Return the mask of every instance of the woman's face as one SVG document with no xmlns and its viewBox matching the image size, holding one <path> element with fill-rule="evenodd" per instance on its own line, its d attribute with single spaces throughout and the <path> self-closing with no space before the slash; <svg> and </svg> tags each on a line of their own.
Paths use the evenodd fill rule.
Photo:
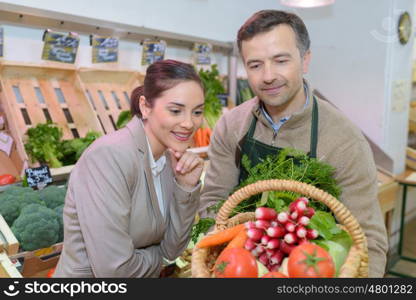
<svg viewBox="0 0 416 300">
<path fill-rule="evenodd" d="M 140 99 L 140 107 L 143 117 L 145 130 L 151 146 L 155 160 L 159 158 L 167 148 L 182 152 L 186 150 L 190 145 L 195 131 L 202 125 L 203 115 L 204 95 L 201 86 L 194 81 L 184 81 L 177 84 L 173 87 L 163 92 L 161 96 L 155 99 L 151 108 L 147 105 L 143 96 Z"/>
</svg>

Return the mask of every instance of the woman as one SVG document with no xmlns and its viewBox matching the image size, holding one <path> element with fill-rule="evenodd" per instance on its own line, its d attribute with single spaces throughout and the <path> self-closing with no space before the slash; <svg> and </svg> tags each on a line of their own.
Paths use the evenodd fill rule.
<svg viewBox="0 0 416 300">
<path fill-rule="evenodd" d="M 201 125 L 203 116 L 204 96 L 202 84 L 192 65 L 172 60 L 164 60 L 148 66 L 143 87 L 135 90 L 132 99 L 132 113 L 136 115 L 124 128 L 98 139 L 86 150 L 71 173 L 64 210 L 64 244 L 62 253 L 55 272 L 55 277 L 159 277 L 163 258 L 173 260 L 181 254 L 189 242 L 190 232 L 199 203 L 200 177 L 204 162 L 196 155 L 186 150 L 189 146 L 195 132 Z"/>
</svg>

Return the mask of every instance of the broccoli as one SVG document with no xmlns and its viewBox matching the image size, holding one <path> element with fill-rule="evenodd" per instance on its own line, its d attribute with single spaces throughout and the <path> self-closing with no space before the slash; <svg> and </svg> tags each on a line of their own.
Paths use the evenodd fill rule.
<svg viewBox="0 0 416 300">
<path fill-rule="evenodd" d="M 37 204 L 31 204 L 22 209 L 21 213 L 17 219 L 14 222 L 11 229 L 19 242 L 23 250 L 30 251 L 51 246 L 57 242 L 59 237 L 59 223 L 56 212 L 44 206 Z"/>
<path fill-rule="evenodd" d="M 20 208 L 19 204 L 15 199 L 15 197 L 11 194 L 2 193 L 1 195 L 0 193 L 0 213 L 3 217 L 9 226 L 11 226 L 16 218 L 18 217 L 20 212 Z"/>
<path fill-rule="evenodd" d="M 4 218 L 8 225 L 11 226 L 15 220 L 19 215 L 22 209 L 26 206 L 33 203 L 37 203 L 44 206 L 44 202 L 40 198 L 38 193 L 30 188 L 20 187 L 15 186 L 8 188 L 0 194 L 0 213 Z"/>
<path fill-rule="evenodd" d="M 39 191 L 40 199 L 45 203 L 48 208 L 53 209 L 63 204 L 65 200 L 66 192 L 66 188 L 64 187 L 60 187 L 53 185 L 51 185 Z"/>
<path fill-rule="evenodd" d="M 56 213 L 58 218 L 59 228 L 59 237 L 57 242 L 62 242 L 63 240 L 63 214 L 64 204 L 61 205 L 56 207 L 54 210 Z"/>
<path fill-rule="evenodd" d="M 26 189 L 22 190 L 20 194 L 15 195 L 16 199 L 19 204 L 20 210 L 31 204 L 39 204 L 45 206 L 45 202 L 41 200 L 39 192 L 34 190 L 30 188 L 31 189 Z"/>
</svg>

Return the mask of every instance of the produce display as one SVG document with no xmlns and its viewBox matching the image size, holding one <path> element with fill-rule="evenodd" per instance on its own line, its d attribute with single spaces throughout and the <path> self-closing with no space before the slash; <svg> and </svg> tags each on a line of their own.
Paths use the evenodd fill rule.
<svg viewBox="0 0 416 300">
<path fill-rule="evenodd" d="M 218 232 L 205 236 L 196 244 L 195 248 L 214 247 L 219 246 L 223 247 L 216 261 L 213 273 L 215 277 L 336 277 L 345 260 L 353 242 L 346 231 L 338 227 L 332 215 L 327 212 L 315 211 L 310 205 L 310 200 L 305 197 L 301 197 L 290 203 L 287 210 L 276 211 L 274 208 L 260 207 L 255 210 L 255 220 L 246 222 Z M 252 260 L 257 261 L 256 273 L 248 266 Z M 224 266 L 224 262 L 228 262 L 229 268 Z M 240 269 L 248 268 L 246 273 Z M 231 249 L 240 249 L 245 251 L 229 250 Z M 263 267 L 262 272 L 258 266 Z"/>
<path fill-rule="evenodd" d="M 70 140 L 62 140 L 63 132 L 62 134 L 62 129 L 52 122 L 45 123 L 39 123 L 36 127 L 27 129 L 27 140 L 25 144 L 25 149 L 33 162 L 47 163 L 52 168 L 58 168 L 67 165 L 75 164 L 85 149 L 96 139 L 101 135 L 101 133 L 93 131 L 88 132 L 84 138 L 78 138 Z"/>
<path fill-rule="evenodd" d="M 220 100 L 217 95 L 226 93 L 224 87 L 219 77 L 219 72 L 215 64 L 211 66 L 211 70 L 199 69 L 199 75 L 204 86 L 205 92 L 205 96 L 204 117 L 207 122 L 208 126 L 212 129 L 214 128 L 216 123 L 220 117 L 222 112 L 222 105 Z"/>
<path fill-rule="evenodd" d="M 11 186 L 4 190 L 0 195 L 0 213 L 4 218 L 19 242 L 22 249 L 26 251 L 36 250 L 40 248 L 48 247 L 63 240 L 63 217 L 62 212 L 66 194 L 66 188 L 51 185 L 41 190 L 36 190 L 26 187 Z"/>
</svg>

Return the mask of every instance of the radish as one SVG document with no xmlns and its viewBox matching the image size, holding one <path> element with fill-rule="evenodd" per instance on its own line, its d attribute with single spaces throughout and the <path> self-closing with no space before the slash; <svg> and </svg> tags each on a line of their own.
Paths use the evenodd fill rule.
<svg viewBox="0 0 416 300">
<path fill-rule="evenodd" d="M 266 252 L 265 252 L 269 258 L 270 257 L 276 252 L 276 249 L 266 249 Z"/>
<path fill-rule="evenodd" d="M 256 248 L 256 245 L 254 241 L 250 239 L 247 239 L 246 243 L 245 244 L 244 248 L 249 251 L 254 250 L 252 249 Z"/>
<path fill-rule="evenodd" d="M 267 245 L 267 243 L 271 240 L 271 236 L 270 238 L 269 236 L 265 234 L 265 235 L 262 236 L 261 240 L 261 244 L 263 245 Z"/>
<path fill-rule="evenodd" d="M 284 241 L 283 240 L 280 244 L 280 250 L 284 253 L 288 255 L 290 254 L 292 250 L 297 246 L 293 245 L 290 245 L 288 244 Z"/>
<path fill-rule="evenodd" d="M 254 257 L 258 257 L 259 255 L 258 251 L 257 253 L 257 248 L 255 248 L 249 252 L 251 252 L 251 253 Z"/>
<path fill-rule="evenodd" d="M 307 208 L 306 204 L 298 199 L 299 200 L 296 200 L 289 205 L 290 213 L 297 212 L 299 216 L 305 212 Z"/>
<path fill-rule="evenodd" d="M 267 230 L 267 235 L 273 238 L 278 238 L 283 237 L 285 233 L 285 229 L 281 226 L 276 226 L 278 227 L 269 227 Z M 293 223 L 292 225 L 294 226 Z"/>
<path fill-rule="evenodd" d="M 255 248 L 257 253 L 260 255 L 261 254 L 265 252 L 265 247 L 263 245 L 259 244 L 258 244 L 256 248 Z"/>
<path fill-rule="evenodd" d="M 294 232 L 295 230 L 295 225 L 293 223 L 287 222 L 289 223 L 286 223 L 285 227 L 286 231 L 290 232 Z"/>
<path fill-rule="evenodd" d="M 256 228 L 255 224 L 256 223 L 252 221 L 248 221 L 244 223 L 246 228 L 247 229 Z"/>
<path fill-rule="evenodd" d="M 272 220 L 276 218 L 277 214 L 275 210 L 271 208 L 264 207 L 260 207 L 255 210 L 255 215 L 256 219 L 261 220 Z"/>
<path fill-rule="evenodd" d="M 280 244 L 280 243 L 279 239 L 271 239 L 267 244 L 266 248 L 269 249 L 278 249 Z"/>
<path fill-rule="evenodd" d="M 317 230 L 313 229 L 307 229 L 307 231 L 306 238 L 311 239 L 309 240 L 315 239 L 317 238 L 319 234 Z"/>
<path fill-rule="evenodd" d="M 258 259 L 259 259 L 259 260 L 263 265 L 267 266 L 269 262 L 269 258 L 266 253 L 264 253 L 260 255 Z"/>
<path fill-rule="evenodd" d="M 276 253 L 272 256 L 270 258 L 270 264 L 274 265 L 279 264 L 282 262 L 284 255 L 284 253 L 280 251 L 276 251 Z"/>
<path fill-rule="evenodd" d="M 304 226 L 307 226 L 309 223 L 310 222 L 310 218 L 306 216 L 303 216 L 299 218 L 298 223 Z"/>
<path fill-rule="evenodd" d="M 312 218 L 312 217 L 315 213 L 315 211 L 312 207 L 308 207 L 304 215 L 307 217 Z"/>
<path fill-rule="evenodd" d="M 290 219 L 294 221 L 298 221 L 297 220 L 299 216 L 299 213 L 296 211 L 292 212 L 290 215 Z"/>
<path fill-rule="evenodd" d="M 247 235 L 249 238 L 250 239 L 254 241 L 255 242 L 259 242 L 263 235 L 263 230 L 256 228 L 251 228 L 247 230 Z"/>
<path fill-rule="evenodd" d="M 305 205 L 308 205 L 309 201 L 309 199 L 305 197 L 299 197 L 299 198 L 295 200 L 303 202 Z"/>
<path fill-rule="evenodd" d="M 281 223 L 282 224 L 286 224 L 288 222 L 289 218 L 289 216 L 287 212 L 280 212 L 277 217 L 277 221 Z"/>
<path fill-rule="evenodd" d="M 287 244 L 292 245 L 296 243 L 298 239 L 295 234 L 290 232 L 291 233 L 287 233 L 284 237 L 284 240 Z"/>
<path fill-rule="evenodd" d="M 275 227 L 279 225 L 280 224 L 276 221 L 272 221 L 271 223 L 270 221 L 270 226 L 273 227 Z"/>
<path fill-rule="evenodd" d="M 255 221 L 255 224 L 256 228 L 267 230 L 270 226 L 270 222 L 263 220 L 259 220 Z"/>
<path fill-rule="evenodd" d="M 307 232 L 306 228 L 302 226 L 298 226 L 296 230 L 296 234 L 298 238 L 305 238 L 307 233 Z"/>
</svg>

